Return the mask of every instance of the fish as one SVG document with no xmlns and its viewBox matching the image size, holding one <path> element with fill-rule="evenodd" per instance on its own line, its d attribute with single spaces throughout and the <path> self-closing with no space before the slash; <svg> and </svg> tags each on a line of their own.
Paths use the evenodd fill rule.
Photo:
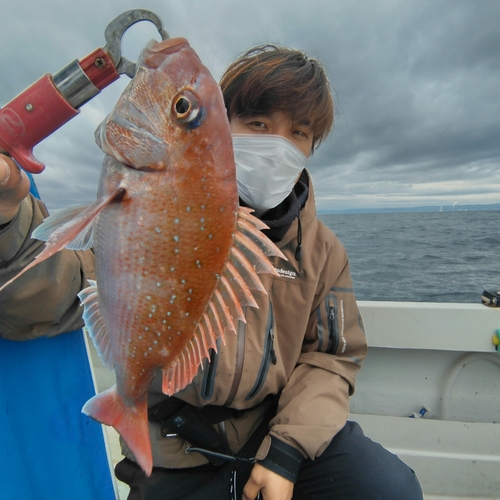
<svg viewBox="0 0 500 500">
<path fill-rule="evenodd" d="M 236 333 L 238 321 L 245 321 L 244 306 L 257 307 L 254 293 L 266 293 L 258 275 L 262 273 L 277 275 L 269 256 L 286 257 L 262 232 L 267 226 L 252 215 L 250 209 L 239 206 L 230 128 L 219 86 L 185 38 L 174 38 L 148 44 L 138 58 L 136 74 L 119 98 L 114 108 L 95 132 L 96 141 L 104 153 L 96 201 L 88 205 L 67 209 L 50 216 L 33 232 L 33 237 L 46 242 L 44 249 L 21 273 L 62 249 L 94 249 L 96 276 L 79 294 L 85 325 L 105 366 L 116 373 L 116 385 L 92 397 L 81 409 L 85 414 L 117 430 L 146 474 L 150 476 L 153 466 L 148 424 L 147 395 L 152 379 L 162 370 L 162 391 L 169 397 L 186 387 L 193 379 L 219 338 L 224 342 L 227 334 Z"/>
</svg>

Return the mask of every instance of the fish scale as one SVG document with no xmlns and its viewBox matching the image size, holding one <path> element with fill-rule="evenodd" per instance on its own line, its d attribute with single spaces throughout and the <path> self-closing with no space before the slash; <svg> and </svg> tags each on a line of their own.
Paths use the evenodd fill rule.
<svg viewBox="0 0 500 500">
<path fill-rule="evenodd" d="M 230 129 L 220 88 L 185 39 L 171 39 L 146 46 L 137 63 L 137 72 L 110 114 L 96 131 L 96 141 L 105 154 L 96 201 L 88 206 L 64 210 L 50 217 L 33 232 L 33 237 L 47 242 L 45 248 L 20 274 L 62 249 L 84 249 L 93 247 L 95 252 L 96 280 L 78 294 L 84 309 L 83 319 L 104 364 L 116 373 L 116 385 L 88 400 L 82 411 L 102 423 L 113 426 L 123 438 L 146 474 L 150 474 L 153 466 L 148 424 L 147 403 L 148 390 L 154 376 L 162 371 L 162 391 L 170 397 L 191 382 L 219 339 L 224 342 L 227 335 L 236 333 L 238 321 L 245 321 L 243 307 L 257 307 L 253 293 L 265 293 L 257 273 L 277 274 L 267 256 L 284 257 L 277 247 L 259 231 L 267 226 L 250 214 L 251 210 L 239 207 Z"/>
</svg>

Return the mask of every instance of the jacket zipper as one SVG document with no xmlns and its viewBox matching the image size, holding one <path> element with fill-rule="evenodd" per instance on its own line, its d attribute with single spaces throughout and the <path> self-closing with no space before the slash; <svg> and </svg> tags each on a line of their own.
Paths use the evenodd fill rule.
<svg viewBox="0 0 500 500">
<path fill-rule="evenodd" d="M 229 394 L 224 406 L 230 406 L 234 399 L 236 395 L 241 381 L 243 370 L 245 351 L 245 343 L 246 323 L 240 321 L 238 322 L 237 341 L 237 345 L 235 365 L 235 371 L 232 384 L 230 389 Z"/>
<path fill-rule="evenodd" d="M 247 401 L 253 398 L 261 389 L 265 381 L 271 362 L 276 366 L 277 358 L 274 348 L 274 339 L 275 341 L 273 326 L 273 312 L 272 303 L 270 303 L 268 318 L 266 329 L 266 334 L 261 365 L 258 372 L 255 384 L 251 390 L 245 398 Z"/>
<path fill-rule="evenodd" d="M 329 335 L 328 346 L 326 352 L 333 354 L 337 351 L 339 343 L 338 328 L 338 320 L 336 316 L 337 305 L 336 297 L 332 295 L 328 295 L 326 299 L 326 308 L 328 316 L 328 329 Z"/>
</svg>

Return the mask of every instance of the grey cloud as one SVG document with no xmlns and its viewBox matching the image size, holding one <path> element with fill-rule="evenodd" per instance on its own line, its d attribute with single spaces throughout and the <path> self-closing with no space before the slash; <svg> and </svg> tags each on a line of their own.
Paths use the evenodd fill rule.
<svg viewBox="0 0 500 500">
<path fill-rule="evenodd" d="M 435 204 L 441 195 L 444 201 L 454 194 L 461 199 L 500 201 L 500 134 L 498 89 L 500 85 L 500 3 L 495 0 L 389 1 L 354 0 L 350 2 L 328 0 L 253 2 L 187 0 L 177 1 L 150 0 L 142 3 L 161 16 L 171 36 L 185 36 L 217 79 L 237 55 L 252 45 L 267 42 L 280 43 L 302 49 L 325 63 L 336 94 L 336 124 L 332 137 L 315 152 L 309 163 L 321 209 L 348 203 L 345 197 L 364 206 L 380 206 L 386 203 Z M 131 1 L 98 2 L 93 0 L 63 4 L 54 0 L 36 3 L 20 0 L 2 8 L 2 15 L 9 20 L 0 31 L 0 107 L 44 73 L 56 71 L 72 59 L 82 57 L 104 43 L 104 28 L 111 19 L 126 9 L 136 7 Z M 121 81 L 107 89 L 83 109 L 81 116 L 66 125 L 34 150 L 48 165 L 46 171 L 36 179 L 49 206 L 61 206 L 77 199 L 92 200 L 103 155 L 92 140 L 95 127 L 113 105 L 124 86 Z M 133 59 L 155 30 L 139 24 L 128 32 L 124 41 L 125 54 Z"/>
</svg>

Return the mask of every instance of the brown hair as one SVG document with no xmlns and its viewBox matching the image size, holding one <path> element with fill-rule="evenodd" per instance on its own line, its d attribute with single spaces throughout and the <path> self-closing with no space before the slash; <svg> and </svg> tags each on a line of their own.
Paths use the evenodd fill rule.
<svg viewBox="0 0 500 500">
<path fill-rule="evenodd" d="M 275 111 L 282 111 L 294 121 L 310 124 L 313 135 L 313 149 L 326 139 L 333 127 L 334 115 L 331 87 L 322 64 L 317 60 L 308 57 L 304 52 L 289 48 L 272 45 L 262 45 L 250 49 L 230 65 L 222 77 L 220 83 L 229 119 L 238 116 L 242 117 L 257 114 L 266 115 Z"/>
</svg>

